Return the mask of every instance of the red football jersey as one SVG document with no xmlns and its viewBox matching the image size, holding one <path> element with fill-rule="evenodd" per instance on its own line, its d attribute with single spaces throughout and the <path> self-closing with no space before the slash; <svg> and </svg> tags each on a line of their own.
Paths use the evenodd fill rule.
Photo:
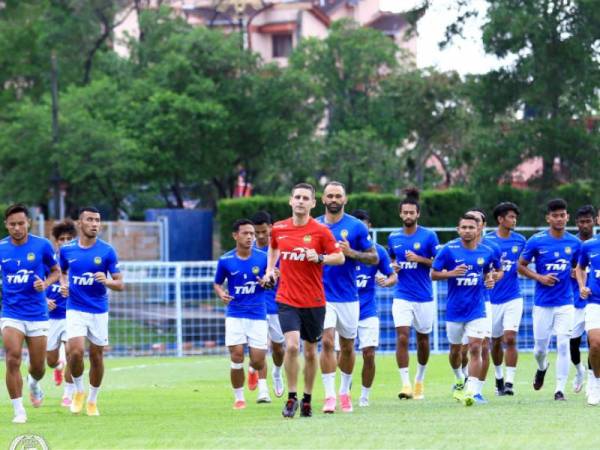
<svg viewBox="0 0 600 450">
<path fill-rule="evenodd" d="M 271 239 L 271 247 L 280 251 L 279 259 L 281 276 L 275 301 L 299 308 L 320 307 L 325 306 L 325 296 L 322 278 L 323 270 L 323 265 L 307 261 L 305 253 L 306 249 L 315 249 L 318 254 L 328 254 L 342 252 L 331 231 L 325 226 L 310 218 L 308 224 L 301 226 L 295 226 L 291 218 L 275 223 L 272 228 Z"/>
</svg>

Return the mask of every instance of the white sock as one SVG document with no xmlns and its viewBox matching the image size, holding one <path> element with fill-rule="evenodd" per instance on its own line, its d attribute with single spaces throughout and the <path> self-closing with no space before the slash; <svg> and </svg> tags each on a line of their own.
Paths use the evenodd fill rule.
<svg viewBox="0 0 600 450">
<path fill-rule="evenodd" d="M 75 387 L 75 392 L 82 393 L 84 392 L 84 387 L 83 374 L 79 377 L 74 377 L 73 375 L 73 379 Z"/>
<path fill-rule="evenodd" d="M 336 397 L 335 390 L 335 372 L 332 373 L 322 374 L 322 378 L 325 391 L 325 397 L 327 398 Z"/>
<path fill-rule="evenodd" d="M 268 388 L 266 379 L 259 379 L 258 382 L 258 388 L 259 392 L 268 392 Z"/>
<path fill-rule="evenodd" d="M 548 366 L 547 358 L 548 346 L 548 339 L 543 340 L 535 340 L 534 347 L 534 357 L 538 364 L 538 370 L 542 371 L 546 370 Z"/>
<path fill-rule="evenodd" d="M 402 384 L 403 386 L 410 385 L 409 368 L 407 367 L 405 368 L 399 368 L 399 372 L 401 377 Z"/>
<path fill-rule="evenodd" d="M 462 367 L 463 378 L 467 378 L 469 377 L 468 366 L 467 364 L 466 366 Z"/>
<path fill-rule="evenodd" d="M 233 389 L 236 402 L 237 401 L 244 401 L 244 389 L 243 387 L 241 388 L 235 388 Z"/>
<path fill-rule="evenodd" d="M 257 371 L 250 365 L 248 367 L 248 371 L 249 373 L 253 373 Z"/>
<path fill-rule="evenodd" d="M 495 378 L 498 379 L 502 379 L 503 377 L 503 369 L 502 365 L 496 366 L 495 364 Z"/>
<path fill-rule="evenodd" d="M 65 397 L 71 399 L 74 391 L 75 389 L 75 385 L 72 383 L 65 382 L 64 386 L 64 390 L 63 397 Z"/>
<path fill-rule="evenodd" d="M 428 366 L 424 365 L 421 365 L 419 362 L 417 365 L 417 370 L 415 378 L 416 383 L 417 382 L 422 382 L 424 379 L 426 368 Z"/>
<path fill-rule="evenodd" d="M 485 384 L 485 381 L 479 380 L 478 384 L 477 385 L 477 394 L 482 394 L 482 391 Z"/>
<path fill-rule="evenodd" d="M 464 382 L 464 378 L 462 369 L 460 368 L 456 369 L 453 369 L 453 372 L 457 381 Z"/>
<path fill-rule="evenodd" d="M 506 370 L 506 380 L 504 380 L 508 383 L 514 384 L 514 379 L 516 371 L 516 367 L 508 367 L 507 365 Z"/>
<path fill-rule="evenodd" d="M 586 370 L 584 364 L 580 362 L 580 363 L 576 365 L 576 369 L 578 373 L 578 375 L 582 376 L 584 375 Z"/>
<path fill-rule="evenodd" d="M 466 391 L 471 393 L 475 395 L 477 392 L 479 381 L 476 377 L 468 377 L 466 387 Z"/>
<path fill-rule="evenodd" d="M 16 415 L 21 414 L 25 414 L 25 409 L 24 409 L 22 397 L 18 397 L 20 398 L 11 399 L 11 402 L 14 410 L 14 414 Z"/>
<path fill-rule="evenodd" d="M 366 399 L 368 400 L 369 396 L 369 395 L 371 388 L 368 388 L 364 386 L 362 386 L 361 389 L 361 398 Z"/>
<path fill-rule="evenodd" d="M 570 347 L 569 336 L 557 336 L 557 347 L 556 370 L 556 391 L 564 392 L 568 376 L 570 365 Z"/>
<path fill-rule="evenodd" d="M 28 383 L 30 390 L 34 390 L 38 385 L 38 380 L 37 380 L 30 375 L 32 374 L 28 374 Z"/>
<path fill-rule="evenodd" d="M 87 403 L 95 403 L 97 402 L 97 398 L 100 388 L 101 387 L 95 387 L 91 385 L 89 387 L 89 392 L 87 401 L 89 402 Z"/>
<path fill-rule="evenodd" d="M 341 396 L 349 393 L 352 380 L 352 374 L 347 374 L 340 370 L 341 374 L 341 383 L 339 392 Z"/>
<path fill-rule="evenodd" d="M 272 373 L 274 378 L 280 378 L 281 376 L 281 366 L 278 366 L 274 365 L 273 368 Z"/>
</svg>

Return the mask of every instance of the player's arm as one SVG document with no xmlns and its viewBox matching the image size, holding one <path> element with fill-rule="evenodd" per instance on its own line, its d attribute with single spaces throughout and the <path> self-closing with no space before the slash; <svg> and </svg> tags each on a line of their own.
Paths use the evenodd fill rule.
<svg viewBox="0 0 600 450">
<path fill-rule="evenodd" d="M 416 262 L 420 264 L 422 264 L 428 267 L 432 267 L 433 259 L 422 256 L 419 255 L 410 250 L 408 250 L 405 254 L 406 260 L 412 262 Z"/>
<path fill-rule="evenodd" d="M 107 288 L 116 291 L 123 291 L 125 287 L 121 272 L 111 273 L 109 279 L 104 272 L 96 272 L 94 275 L 96 281 L 102 284 Z"/>
<path fill-rule="evenodd" d="M 576 278 L 579 288 L 579 292 L 582 299 L 587 299 L 591 292 L 590 288 L 586 286 L 587 282 L 587 276 L 586 270 L 587 265 L 583 267 L 581 263 L 580 263 L 576 266 L 575 271 Z"/>
<path fill-rule="evenodd" d="M 44 281 L 38 275 L 34 275 L 35 277 L 33 284 L 34 289 L 38 292 L 44 292 L 49 286 L 58 281 L 61 275 L 60 269 L 58 264 L 54 264 L 50 269 L 50 272 Z"/>
<path fill-rule="evenodd" d="M 396 272 L 392 271 L 392 273 L 386 276 L 381 274 L 378 278 L 377 276 L 375 282 L 381 287 L 389 287 L 394 286 L 397 282 L 397 276 Z"/>
<path fill-rule="evenodd" d="M 466 274 L 467 270 L 467 265 L 463 264 L 460 264 L 450 271 L 446 270 L 440 270 L 432 269 L 431 274 L 431 278 L 433 281 L 446 280 L 452 278 L 458 277 Z"/>
<path fill-rule="evenodd" d="M 360 251 L 352 249 L 348 241 L 344 239 L 345 240 L 340 241 L 339 244 L 344 256 L 351 258 L 355 260 L 364 264 L 371 265 L 376 265 L 379 261 L 379 257 L 376 250 L 375 245 L 364 251 Z"/>
<path fill-rule="evenodd" d="M 531 263 L 522 256 L 519 258 L 518 273 L 524 276 L 540 283 L 547 286 L 552 286 L 557 283 L 559 279 L 554 273 L 550 273 L 545 275 L 538 274 L 527 266 Z"/>
<path fill-rule="evenodd" d="M 217 282 L 213 283 L 213 288 L 217 296 L 227 305 L 233 298 L 228 292 L 222 284 L 218 284 Z"/>
</svg>

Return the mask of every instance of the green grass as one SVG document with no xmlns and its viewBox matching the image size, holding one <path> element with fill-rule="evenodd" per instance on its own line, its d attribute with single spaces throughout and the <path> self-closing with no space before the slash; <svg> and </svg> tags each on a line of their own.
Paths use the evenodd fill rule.
<svg viewBox="0 0 600 450">
<path fill-rule="evenodd" d="M 534 369 L 532 354 L 523 354 L 517 373 L 516 397 L 493 397 L 493 372 L 483 392 L 491 402 L 487 405 L 465 408 L 451 399 L 450 388 L 452 377 L 445 354 L 433 356 L 427 373 L 425 401 L 398 401 L 399 377 L 393 356 L 378 356 L 378 369 L 369 408 L 358 408 L 356 400 L 354 414 L 323 415 L 318 410 L 322 404 L 322 385 L 319 377 L 315 391 L 315 416 L 310 419 L 283 420 L 280 413 L 283 402 L 279 398 L 269 405 L 255 405 L 256 392 L 246 392 L 248 407 L 242 411 L 231 410 L 233 400 L 228 378 L 228 361 L 225 357 L 109 359 L 103 387 L 98 401 L 102 417 L 73 416 L 58 405 L 62 389 L 52 385 L 50 371 L 43 382 L 46 394 L 45 404 L 38 411 L 26 405 L 29 421 L 26 425 L 11 425 L 12 410 L 6 393 L 0 407 L 0 447 L 6 448 L 16 435 L 34 433 L 44 437 L 51 449 L 133 448 L 476 448 L 600 448 L 600 437 L 595 428 L 599 422 L 600 408 L 586 407 L 584 394 L 572 394 L 569 380 L 566 402 L 556 403 L 553 399 L 554 366 L 549 370 L 546 387 L 535 393 L 530 385 Z M 354 379 L 355 397 L 359 393 L 361 364 L 358 356 Z"/>
</svg>

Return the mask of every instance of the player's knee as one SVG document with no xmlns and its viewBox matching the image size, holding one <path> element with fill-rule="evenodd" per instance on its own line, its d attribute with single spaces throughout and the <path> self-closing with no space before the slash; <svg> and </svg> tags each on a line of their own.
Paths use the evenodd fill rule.
<svg viewBox="0 0 600 450">
<path fill-rule="evenodd" d="M 507 348 L 515 348 L 517 343 L 516 340 L 516 336 L 513 334 L 509 334 L 511 335 L 506 335 L 504 339 L 504 342 Z M 501 342 L 498 344 L 501 345 Z"/>
<path fill-rule="evenodd" d="M 564 337 L 557 337 L 557 352 L 561 354 L 565 354 L 569 353 L 570 341 L 567 336 L 562 336 Z"/>
<path fill-rule="evenodd" d="M 70 347 L 69 354 L 69 359 L 72 361 L 79 362 L 83 360 L 84 354 L 84 349 L 80 347 Z"/>
<path fill-rule="evenodd" d="M 590 353 L 599 354 L 600 354 L 600 339 L 590 339 L 589 342 Z"/>
<path fill-rule="evenodd" d="M 399 333 L 397 336 L 397 344 L 398 346 L 403 348 L 408 347 L 409 341 L 409 337 L 408 335 L 403 333 Z"/>
<path fill-rule="evenodd" d="M 7 370 L 19 370 L 22 361 L 21 354 L 20 352 L 7 352 L 6 355 L 6 362 Z"/>
<path fill-rule="evenodd" d="M 317 351 L 316 346 L 306 346 L 304 350 L 304 353 L 305 361 L 310 362 L 316 362 L 317 356 Z"/>
<path fill-rule="evenodd" d="M 481 342 L 473 342 L 469 344 L 469 347 L 468 352 L 471 357 L 477 357 L 481 355 L 483 347 Z"/>
<path fill-rule="evenodd" d="M 364 348 L 362 352 L 363 353 L 363 357 L 364 365 L 368 365 L 370 366 L 374 365 L 375 357 L 375 349 L 372 347 L 367 347 L 369 348 Z"/>
<path fill-rule="evenodd" d="M 42 363 L 41 365 L 30 365 L 29 370 L 29 372 L 34 379 L 39 380 L 44 377 L 45 371 L 45 367 Z"/>
<path fill-rule="evenodd" d="M 328 352 L 333 352 L 334 350 L 334 343 L 333 339 L 324 336 L 322 342 L 322 347 L 323 351 Z"/>
<path fill-rule="evenodd" d="M 299 352 L 299 346 L 297 342 L 288 342 L 286 345 L 286 351 L 289 355 L 293 357 L 297 357 Z"/>
</svg>

